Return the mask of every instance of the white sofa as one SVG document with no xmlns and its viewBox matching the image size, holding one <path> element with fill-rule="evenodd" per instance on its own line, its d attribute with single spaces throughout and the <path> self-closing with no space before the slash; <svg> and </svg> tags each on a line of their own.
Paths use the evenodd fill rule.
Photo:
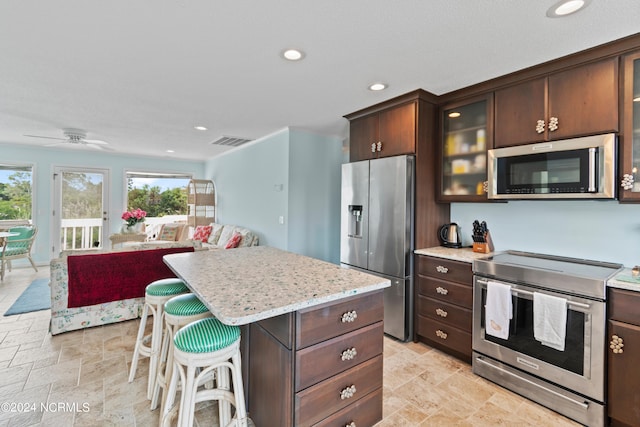
<svg viewBox="0 0 640 427">
<path fill-rule="evenodd" d="M 203 243 L 203 247 L 209 249 L 224 249 L 231 238 L 237 233 L 242 237 L 238 246 L 239 247 L 258 246 L 259 242 L 258 236 L 250 230 L 246 228 L 228 224 L 211 223 L 212 230 L 207 241 Z"/>
<path fill-rule="evenodd" d="M 123 299 L 95 304 L 70 307 L 69 300 L 69 279 L 68 258 L 86 255 L 106 255 L 125 252 L 131 252 L 134 258 L 137 251 L 145 251 L 161 249 L 184 248 L 192 247 L 196 250 L 202 250 L 202 244 L 197 241 L 182 241 L 178 242 L 165 242 L 137 243 L 114 250 L 102 250 L 68 251 L 61 253 L 60 257 L 50 261 L 51 313 L 50 331 L 52 335 L 74 330 L 139 318 L 144 302 L 144 290 L 145 283 L 141 283 L 141 291 L 138 297 Z M 106 263 L 96 268 L 105 268 L 104 275 L 113 274 L 116 267 Z M 141 264 L 137 270 L 152 269 L 157 267 L 147 264 Z"/>
</svg>

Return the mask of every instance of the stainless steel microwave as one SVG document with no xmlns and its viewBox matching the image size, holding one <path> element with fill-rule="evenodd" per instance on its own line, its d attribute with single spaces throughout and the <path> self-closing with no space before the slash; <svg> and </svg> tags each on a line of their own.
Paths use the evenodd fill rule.
<svg viewBox="0 0 640 427">
<path fill-rule="evenodd" d="M 488 199 L 616 199 L 616 173 L 617 141 L 614 133 L 600 135 L 488 150 Z"/>
</svg>

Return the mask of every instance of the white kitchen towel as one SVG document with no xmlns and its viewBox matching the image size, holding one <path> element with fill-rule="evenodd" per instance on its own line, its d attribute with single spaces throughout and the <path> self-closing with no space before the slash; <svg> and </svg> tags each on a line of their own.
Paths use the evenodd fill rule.
<svg viewBox="0 0 640 427">
<path fill-rule="evenodd" d="M 513 314 L 512 304 L 511 285 L 491 281 L 487 281 L 487 296 L 485 306 L 485 330 L 486 334 L 503 339 L 508 339 L 509 333 L 509 324 Z"/>
<path fill-rule="evenodd" d="M 565 345 L 567 314 L 567 301 L 565 298 L 557 297 L 542 293 L 534 292 L 533 299 L 534 337 L 544 345 L 560 351 L 564 351 Z"/>
</svg>

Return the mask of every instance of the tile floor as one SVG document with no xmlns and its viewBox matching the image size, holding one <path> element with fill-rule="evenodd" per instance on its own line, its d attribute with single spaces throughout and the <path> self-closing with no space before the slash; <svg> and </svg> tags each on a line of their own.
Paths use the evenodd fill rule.
<svg viewBox="0 0 640 427">
<path fill-rule="evenodd" d="M 141 362 L 135 381 L 129 385 L 127 378 L 138 322 L 131 321 L 52 336 L 48 332 L 49 310 L 6 317 L 2 316 L 32 280 L 39 277 L 48 277 L 48 267 L 42 267 L 38 273 L 26 268 L 14 268 L 0 284 L 0 426 L 157 426 L 158 411 L 150 411 L 146 395 L 146 376 L 148 364 Z M 470 366 L 422 344 L 405 344 L 385 338 L 384 357 L 384 419 L 375 427 L 422 426 L 573 426 L 578 425 L 547 409 L 522 398 L 472 374 Z M 214 405 L 203 403 L 197 413 L 196 424 L 203 427 L 215 414 Z M 14 410 L 23 409 L 17 412 L 7 411 L 7 403 Z"/>
</svg>

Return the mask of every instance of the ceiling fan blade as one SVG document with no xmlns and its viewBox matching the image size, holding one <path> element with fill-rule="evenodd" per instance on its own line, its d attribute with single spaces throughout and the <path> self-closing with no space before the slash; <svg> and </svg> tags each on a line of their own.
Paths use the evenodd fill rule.
<svg viewBox="0 0 640 427">
<path fill-rule="evenodd" d="M 83 139 L 83 141 L 89 144 L 95 144 L 104 145 L 108 145 L 108 143 L 106 141 L 90 139 Z"/>
<path fill-rule="evenodd" d="M 51 139 L 64 141 L 67 139 L 63 138 L 52 137 L 37 135 L 30 135 L 24 134 L 23 136 L 27 137 L 40 138 L 47 139 Z"/>
</svg>

